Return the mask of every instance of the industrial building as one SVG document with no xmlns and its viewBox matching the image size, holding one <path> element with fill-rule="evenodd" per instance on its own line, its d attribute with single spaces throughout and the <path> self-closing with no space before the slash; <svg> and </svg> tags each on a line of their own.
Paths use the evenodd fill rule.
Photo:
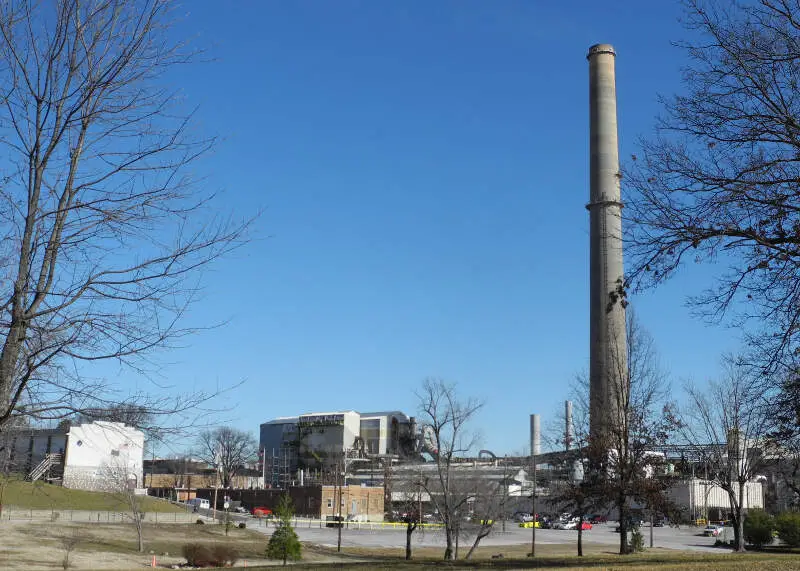
<svg viewBox="0 0 800 571">
<path fill-rule="evenodd" d="M 66 424 L 54 429 L 18 428 L 12 429 L 3 434 L 3 469 L 8 472 L 22 474 L 30 481 L 43 480 L 69 488 L 99 491 L 108 491 L 124 488 L 143 489 L 142 470 L 143 460 L 144 434 L 138 430 L 119 422 L 97 421 L 73 425 Z"/>
<path fill-rule="evenodd" d="M 409 458 L 414 456 L 418 447 L 418 437 L 415 419 L 399 411 L 370 412 L 338 411 L 277 418 L 260 425 L 260 448 L 263 459 L 264 478 L 266 483 L 274 487 L 285 487 L 306 481 L 310 483 L 326 483 L 326 476 L 337 462 L 355 462 L 362 460 L 381 458 Z"/>
</svg>

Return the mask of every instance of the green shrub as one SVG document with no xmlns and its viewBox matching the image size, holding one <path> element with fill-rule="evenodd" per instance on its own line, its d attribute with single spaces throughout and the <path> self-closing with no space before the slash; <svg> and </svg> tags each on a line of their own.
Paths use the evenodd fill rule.
<svg viewBox="0 0 800 571">
<path fill-rule="evenodd" d="M 195 523 L 198 525 L 204 525 L 205 522 L 201 519 L 198 518 Z"/>
<path fill-rule="evenodd" d="M 246 528 L 246 524 L 245 522 L 242 522 L 238 523 L 238 528 L 240 529 L 244 529 Z"/>
<path fill-rule="evenodd" d="M 634 530 L 631 534 L 630 547 L 633 552 L 641 552 L 645 550 L 644 541 L 644 537 L 638 529 L 634 529 Z"/>
<path fill-rule="evenodd" d="M 744 520 L 744 538 L 746 542 L 758 548 L 772 543 L 773 539 L 772 532 L 774 527 L 774 523 L 772 517 L 762 510 L 750 510 Z"/>
<path fill-rule="evenodd" d="M 778 515 L 775 519 L 775 527 L 777 530 L 778 536 L 783 542 L 792 547 L 800 546 L 800 513 L 796 512 L 785 512 Z"/>
<path fill-rule="evenodd" d="M 290 525 L 280 525 L 271 536 L 266 551 L 266 557 L 270 559 L 283 560 L 284 562 L 288 560 L 294 561 L 301 559 L 301 545 L 297 535 Z"/>
</svg>

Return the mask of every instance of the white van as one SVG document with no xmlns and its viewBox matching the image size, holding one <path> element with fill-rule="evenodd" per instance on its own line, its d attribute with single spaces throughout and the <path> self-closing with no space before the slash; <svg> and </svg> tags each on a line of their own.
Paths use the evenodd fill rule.
<svg viewBox="0 0 800 571">
<path fill-rule="evenodd" d="M 193 498 L 189 500 L 188 499 L 187 504 L 192 506 L 195 508 L 194 511 L 197 511 L 198 508 L 206 509 L 210 509 L 210 502 L 208 499 L 200 498 Z"/>
</svg>

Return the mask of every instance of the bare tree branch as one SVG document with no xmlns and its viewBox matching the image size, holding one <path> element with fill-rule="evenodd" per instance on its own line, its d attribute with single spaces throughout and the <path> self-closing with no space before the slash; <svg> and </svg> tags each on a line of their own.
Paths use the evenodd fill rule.
<svg viewBox="0 0 800 571">
<path fill-rule="evenodd" d="M 192 114 L 182 114 L 177 96 L 159 85 L 165 72 L 189 60 L 192 53 L 170 39 L 170 2 L 166 0 L 104 1 L 60 0 L 50 3 L 14 0 L 0 4 L 0 141 L 10 168 L 3 173 L 0 199 L 0 428 L 17 414 L 48 420 L 116 401 L 111 383 L 83 378 L 81 362 L 115 359 L 135 372 L 143 372 L 153 351 L 171 347 L 192 331 L 179 324 L 198 292 L 198 270 L 242 244 L 246 226 L 210 213 L 210 196 L 201 194 L 185 169 L 212 147 L 214 139 L 194 137 L 191 126 Z M 158 399 L 137 399 L 137 394 L 125 396 L 123 402 L 152 406 L 159 413 Z"/>
</svg>

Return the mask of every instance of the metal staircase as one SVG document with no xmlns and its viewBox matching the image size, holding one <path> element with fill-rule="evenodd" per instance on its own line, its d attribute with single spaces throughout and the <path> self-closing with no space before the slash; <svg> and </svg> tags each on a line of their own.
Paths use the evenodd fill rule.
<svg viewBox="0 0 800 571">
<path fill-rule="evenodd" d="M 45 474 L 47 475 L 46 480 L 59 479 L 63 473 L 63 455 L 59 453 L 47 453 L 42 461 L 31 470 L 26 479 L 32 482 L 42 478 Z M 54 472 L 59 472 L 59 474 L 54 474 Z"/>
</svg>

